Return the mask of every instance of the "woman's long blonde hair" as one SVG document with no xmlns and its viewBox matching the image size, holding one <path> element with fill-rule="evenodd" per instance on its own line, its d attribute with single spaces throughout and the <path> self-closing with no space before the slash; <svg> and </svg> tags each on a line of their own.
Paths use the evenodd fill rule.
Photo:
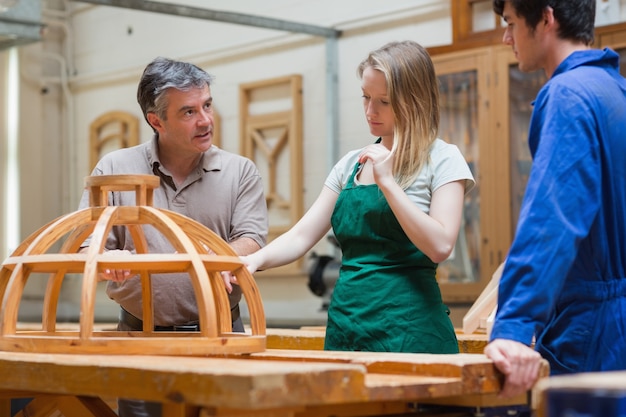
<svg viewBox="0 0 626 417">
<path fill-rule="evenodd" d="M 386 78 L 388 94 L 394 115 L 394 139 L 391 151 L 395 156 L 393 170 L 396 181 L 404 190 L 413 182 L 421 169 L 427 163 L 430 148 L 437 136 L 439 125 L 439 89 L 433 63 L 426 49 L 414 41 L 390 42 L 373 52 L 358 66 L 357 73 L 361 78 L 365 69 L 369 67 L 381 71 Z"/>
</svg>

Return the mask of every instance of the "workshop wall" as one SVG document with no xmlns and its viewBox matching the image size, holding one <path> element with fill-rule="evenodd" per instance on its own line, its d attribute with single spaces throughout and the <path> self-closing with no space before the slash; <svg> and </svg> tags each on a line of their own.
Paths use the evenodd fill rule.
<svg viewBox="0 0 626 417">
<path fill-rule="evenodd" d="M 153 132 L 144 121 L 135 97 L 137 83 L 145 65 L 158 55 L 193 62 L 217 77 L 211 90 L 221 119 L 221 145 L 228 151 L 239 152 L 239 84 L 299 73 L 303 80 L 303 98 L 304 208 L 308 208 L 317 196 L 334 160 L 350 150 L 363 146 L 371 141 L 362 110 L 360 86 L 355 67 L 370 51 L 392 40 L 413 39 L 428 47 L 451 44 L 452 32 L 449 2 L 442 0 L 396 0 L 389 2 L 374 0 L 315 1 L 299 0 L 243 0 L 225 3 L 219 0 L 176 0 L 176 4 L 269 17 L 341 30 L 342 34 L 338 41 L 338 133 L 335 155 L 331 155 L 327 129 L 329 119 L 326 108 L 326 38 L 261 28 L 62 0 L 43 0 L 42 17 L 45 24 L 41 42 L 19 47 L 20 78 L 19 155 L 20 175 L 19 226 L 22 239 L 52 219 L 76 209 L 82 190 L 84 177 L 90 173 L 89 152 L 89 124 L 100 115 L 113 110 L 129 112 L 140 119 L 140 142 L 149 141 Z M 306 271 L 296 276 L 263 276 L 258 279 L 269 325 L 316 325 L 325 323 L 325 312 L 319 310 L 323 300 L 311 294 L 306 285 Z M 40 312 L 45 283 L 29 282 L 20 315 L 24 321 Z M 63 289 L 58 319 L 77 320 L 79 280 Z M 100 291 L 96 311 L 99 321 L 116 320 L 118 307 Z M 617 14 L 607 11 L 607 16 L 624 14 L 626 0 L 612 0 L 607 7 L 621 9 Z M 319 254 L 334 254 L 332 245 L 322 242 L 314 249 Z M 6 73 L 7 52 L 0 51 L 0 74 Z M 0 245 L 5 257 L 12 249 Z"/>
</svg>

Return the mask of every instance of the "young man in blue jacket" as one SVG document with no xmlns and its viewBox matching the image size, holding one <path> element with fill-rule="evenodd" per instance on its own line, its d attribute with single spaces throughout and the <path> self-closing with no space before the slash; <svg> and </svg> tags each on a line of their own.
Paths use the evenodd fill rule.
<svg viewBox="0 0 626 417">
<path fill-rule="evenodd" d="M 596 0 L 493 0 L 494 11 L 508 23 L 502 42 L 512 47 L 522 71 L 544 70 L 548 80 L 535 99 L 528 139 L 533 162 L 514 241 L 508 254 L 499 287 L 498 309 L 486 354 L 507 377 L 501 394 L 507 396 L 517 395 L 531 388 L 537 378 L 542 356 L 549 362 L 552 375 L 579 372 L 626 369 L 626 233 L 626 82 L 619 72 L 619 55 L 608 49 L 592 49 Z M 530 348 L 535 337 L 535 349 Z"/>
</svg>

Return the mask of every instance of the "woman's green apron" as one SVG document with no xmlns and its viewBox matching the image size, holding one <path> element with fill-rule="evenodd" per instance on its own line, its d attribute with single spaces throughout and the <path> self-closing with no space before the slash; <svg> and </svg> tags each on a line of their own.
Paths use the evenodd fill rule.
<svg viewBox="0 0 626 417">
<path fill-rule="evenodd" d="M 341 246 L 343 256 L 340 275 L 333 292 L 329 308 L 325 344 L 325 350 L 415 352 L 440 353 L 458 353 L 458 345 L 447 307 L 442 302 L 440 290 L 435 277 L 436 265 L 410 242 L 377 185 L 356 185 L 357 164 L 344 190 L 340 193 L 331 220 L 334 233 Z"/>
</svg>

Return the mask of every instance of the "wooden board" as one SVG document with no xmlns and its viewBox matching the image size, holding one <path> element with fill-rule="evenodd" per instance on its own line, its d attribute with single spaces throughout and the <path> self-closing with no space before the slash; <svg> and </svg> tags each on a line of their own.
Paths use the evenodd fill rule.
<svg viewBox="0 0 626 417">
<path fill-rule="evenodd" d="M 325 334 L 325 328 L 321 326 L 292 329 L 270 328 L 266 329 L 266 345 L 268 349 L 285 349 L 308 350 L 323 350 Z M 457 331 L 457 337 L 460 353 L 477 353 L 482 354 L 488 342 L 487 334 L 481 333 L 465 334 L 461 331 Z"/>
<path fill-rule="evenodd" d="M 497 307 L 497 299 L 499 283 L 505 263 L 501 263 L 493 274 L 491 279 L 464 317 L 463 320 L 462 332 L 465 334 L 472 334 L 478 331 L 484 332 L 487 336 L 490 334 Z"/>
<path fill-rule="evenodd" d="M 173 357 L 134 355 L 78 355 L 11 352 L 0 352 L 0 374 L 13 376 L 0 379 L 0 398 L 22 391 L 36 399 L 33 408 L 56 410 L 91 399 L 81 416 L 111 417 L 111 411 L 104 401 L 92 400 L 123 397 L 162 402 L 166 405 L 164 417 L 177 417 L 227 415 L 303 417 L 309 415 L 324 416 L 337 415 L 339 409 L 347 416 L 369 415 L 366 409 L 375 410 L 381 415 L 396 413 L 410 402 L 435 402 L 440 399 L 447 405 L 468 397 L 493 398 L 489 405 L 498 405 L 494 395 L 500 388 L 501 377 L 489 359 L 482 355 L 466 354 L 446 355 L 278 350 L 251 354 L 204 357 Z M 54 415 L 42 413 L 35 416 Z"/>
</svg>

